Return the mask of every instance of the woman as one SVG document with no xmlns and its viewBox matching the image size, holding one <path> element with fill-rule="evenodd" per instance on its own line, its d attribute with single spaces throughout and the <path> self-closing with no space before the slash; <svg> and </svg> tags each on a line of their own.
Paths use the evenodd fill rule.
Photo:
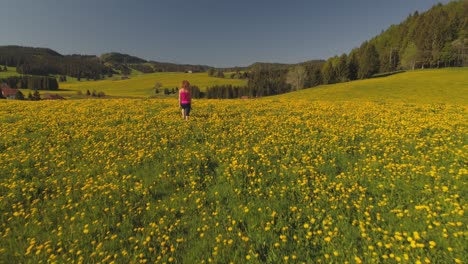
<svg viewBox="0 0 468 264">
<path fill-rule="evenodd" d="M 191 108 L 191 99 L 190 88 L 190 84 L 187 80 L 183 80 L 182 83 L 181 87 L 179 90 L 179 103 L 181 107 L 182 111 L 182 115 L 183 119 L 188 120 L 189 120 L 189 116 Z"/>
</svg>

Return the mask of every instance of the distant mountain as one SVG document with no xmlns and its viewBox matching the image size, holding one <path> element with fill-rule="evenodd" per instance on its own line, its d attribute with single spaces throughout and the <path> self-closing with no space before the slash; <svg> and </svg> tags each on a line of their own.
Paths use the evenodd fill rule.
<svg viewBox="0 0 468 264">
<path fill-rule="evenodd" d="M 75 54 L 69 55 L 63 55 L 53 50 L 46 48 L 26 47 L 9 45 L 11 46 L 0 46 L 0 65 L 5 65 L 17 68 L 18 72 L 23 74 L 40 75 L 66 75 L 78 78 L 95 79 L 101 79 L 105 76 L 110 76 L 117 73 L 124 74 L 130 74 L 132 68 L 144 73 L 161 72 L 203 72 L 215 67 L 203 65 L 180 64 L 152 61 L 150 61 L 130 55 L 116 52 L 105 53 L 100 56 Z"/>
<path fill-rule="evenodd" d="M 126 64 L 135 64 L 146 63 L 147 61 L 143 59 L 133 56 L 125 54 L 123 54 L 115 52 L 110 52 L 112 53 L 106 53 L 101 55 L 100 58 L 104 63 Z"/>
<path fill-rule="evenodd" d="M 22 56 L 26 57 L 37 56 L 49 56 L 62 57 L 64 56 L 55 51 L 48 48 L 40 48 L 26 47 L 11 45 L 7 45 L 9 46 L 0 46 L 0 58 L 5 58 L 11 56 Z"/>
<path fill-rule="evenodd" d="M 39 75 L 66 75 L 79 78 L 96 79 L 102 78 L 102 76 L 114 73 L 113 69 L 104 65 L 97 56 L 89 55 L 63 55 L 57 52 L 47 48 L 40 48 L 16 46 L 0 46 L 0 64 L 18 68 L 17 72 L 22 74 Z"/>
</svg>

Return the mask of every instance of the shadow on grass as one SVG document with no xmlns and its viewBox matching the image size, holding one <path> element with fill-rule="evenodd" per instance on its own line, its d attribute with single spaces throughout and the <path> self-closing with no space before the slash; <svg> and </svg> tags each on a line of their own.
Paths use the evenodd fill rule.
<svg viewBox="0 0 468 264">
<path fill-rule="evenodd" d="M 404 70 L 399 70 L 401 71 L 396 71 L 383 73 L 375 74 L 374 75 L 370 77 L 370 79 L 373 78 L 380 78 L 389 76 L 402 73 L 407 72 Z"/>
</svg>

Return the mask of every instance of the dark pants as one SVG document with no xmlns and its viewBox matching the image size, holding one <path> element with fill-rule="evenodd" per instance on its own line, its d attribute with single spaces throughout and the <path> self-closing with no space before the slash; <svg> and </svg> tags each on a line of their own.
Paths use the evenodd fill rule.
<svg viewBox="0 0 468 264">
<path fill-rule="evenodd" d="M 190 115 L 191 105 L 190 103 L 186 104 L 180 104 L 181 108 L 184 110 L 185 116 L 189 116 Z"/>
</svg>

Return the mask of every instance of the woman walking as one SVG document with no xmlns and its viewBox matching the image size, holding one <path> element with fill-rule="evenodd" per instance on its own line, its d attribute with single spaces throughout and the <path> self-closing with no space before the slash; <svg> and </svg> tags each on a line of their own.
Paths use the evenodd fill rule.
<svg viewBox="0 0 468 264">
<path fill-rule="evenodd" d="M 191 99 L 190 88 L 190 84 L 187 80 L 183 80 L 182 83 L 181 87 L 179 90 L 179 103 L 182 110 L 182 116 L 184 120 L 189 120 L 189 118 L 191 107 Z"/>
</svg>

